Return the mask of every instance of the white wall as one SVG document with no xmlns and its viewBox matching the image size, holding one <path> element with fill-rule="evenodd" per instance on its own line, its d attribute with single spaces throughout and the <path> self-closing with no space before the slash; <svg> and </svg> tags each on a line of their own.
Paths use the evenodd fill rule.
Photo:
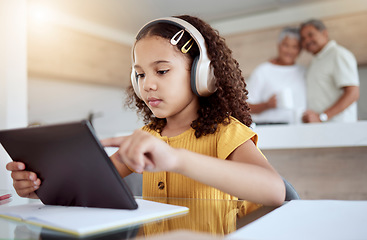
<svg viewBox="0 0 367 240">
<path fill-rule="evenodd" d="M 33 123 L 50 124 L 73 121 L 78 121 L 87 118 L 89 113 L 94 112 L 96 117 L 93 123 L 97 134 L 102 138 L 130 132 L 144 124 L 138 118 L 135 112 L 124 107 L 126 93 L 121 89 L 103 85 L 66 81 L 59 81 L 47 79 L 40 79 L 30 78 L 28 90 L 29 98 L 29 123 Z"/>
<path fill-rule="evenodd" d="M 9 128 L 22 127 L 27 126 L 27 87 L 26 36 L 26 0 L 13 0 L 9 1 L 1 0 L 0 3 L 0 130 Z M 12 183 L 9 172 L 5 170 L 5 164 L 11 160 L 0 145 L 0 189 L 12 189 Z"/>
<path fill-rule="evenodd" d="M 26 0 L 15 0 L 13 1 L 0 1 L 0 85 L 0 129 L 26 126 L 27 122 L 27 66 L 26 55 L 27 51 L 26 24 Z"/>
</svg>

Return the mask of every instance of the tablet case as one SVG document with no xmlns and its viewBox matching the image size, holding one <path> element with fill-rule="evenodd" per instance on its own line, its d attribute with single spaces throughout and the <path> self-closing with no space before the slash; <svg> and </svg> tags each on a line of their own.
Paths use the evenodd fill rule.
<svg viewBox="0 0 367 240">
<path fill-rule="evenodd" d="M 138 206 L 130 190 L 123 180 L 120 176 L 95 134 L 91 125 L 88 121 L 84 120 L 80 122 L 25 128 L 6 130 L 0 131 L 0 142 L 13 160 L 24 162 L 26 166 L 26 170 L 35 172 L 41 180 L 41 186 L 36 192 L 41 201 L 47 205 L 79 206 L 122 209 L 136 209 Z"/>
</svg>

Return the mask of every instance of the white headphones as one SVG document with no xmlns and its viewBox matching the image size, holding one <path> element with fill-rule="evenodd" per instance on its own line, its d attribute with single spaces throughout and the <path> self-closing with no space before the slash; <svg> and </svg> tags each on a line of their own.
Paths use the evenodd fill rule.
<svg viewBox="0 0 367 240">
<path fill-rule="evenodd" d="M 191 35 L 197 44 L 199 49 L 200 55 L 194 59 L 191 70 L 191 86 L 192 90 L 196 95 L 201 96 L 208 96 L 216 91 L 214 73 L 208 57 L 204 39 L 200 32 L 193 26 L 189 23 L 179 18 L 171 17 L 163 18 L 156 19 L 147 23 L 139 30 L 138 34 L 147 27 L 157 23 L 162 22 L 170 23 L 177 26 L 182 28 Z M 138 82 L 137 74 L 133 66 L 134 62 L 134 46 L 132 52 L 132 65 L 131 80 L 133 88 L 138 97 L 141 98 Z"/>
</svg>

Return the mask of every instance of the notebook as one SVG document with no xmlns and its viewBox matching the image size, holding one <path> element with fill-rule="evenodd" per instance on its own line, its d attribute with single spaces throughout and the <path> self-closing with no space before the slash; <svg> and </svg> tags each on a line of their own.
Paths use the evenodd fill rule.
<svg viewBox="0 0 367 240">
<path fill-rule="evenodd" d="M 92 127 L 88 121 L 80 121 L 71 123 L 25 128 L 6 130 L 0 131 L 0 142 L 13 161 L 21 161 L 25 163 L 27 170 L 35 172 L 42 181 L 40 188 L 35 192 L 42 202 L 47 205 L 77 206 L 90 207 L 122 209 L 136 209 L 138 206 L 130 190 L 115 168 L 96 136 Z"/>
<path fill-rule="evenodd" d="M 0 217 L 2 217 L 39 226 L 49 229 L 77 236 L 86 236 L 115 230 L 128 227 L 146 222 L 182 214 L 187 213 L 189 208 L 139 199 L 135 199 L 139 207 L 133 210 L 123 209 L 93 208 L 43 205 L 39 202 L 21 205 L 9 206 L 0 206 Z"/>
</svg>

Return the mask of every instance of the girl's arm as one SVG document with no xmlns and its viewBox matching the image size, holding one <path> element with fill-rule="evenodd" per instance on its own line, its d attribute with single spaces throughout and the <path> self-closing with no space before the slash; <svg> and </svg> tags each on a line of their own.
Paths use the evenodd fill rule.
<svg viewBox="0 0 367 240">
<path fill-rule="evenodd" d="M 285 196 L 285 188 L 284 183 L 280 176 L 272 167 L 256 147 L 252 140 L 248 140 L 237 148 L 227 159 L 226 161 L 181 149 L 177 150 L 177 155 L 178 161 L 177 172 L 187 176 L 208 185 L 212 186 L 225 192 L 243 199 L 253 202 L 271 206 L 279 206 L 284 202 Z"/>
<path fill-rule="evenodd" d="M 109 146 L 120 147 L 116 153 L 115 160 L 123 162 L 137 172 L 150 171 L 154 172 L 163 171 L 169 171 L 179 173 L 208 185 L 212 186 L 230 194 L 246 200 L 267 205 L 281 205 L 285 198 L 285 189 L 284 182 L 278 174 L 271 166 L 257 148 L 254 143 L 250 140 L 241 145 L 225 160 L 223 160 L 199 154 L 186 150 L 173 148 L 164 142 L 146 132 L 137 129 L 131 136 L 122 137 L 107 139 L 101 142 L 105 146 Z"/>
</svg>

